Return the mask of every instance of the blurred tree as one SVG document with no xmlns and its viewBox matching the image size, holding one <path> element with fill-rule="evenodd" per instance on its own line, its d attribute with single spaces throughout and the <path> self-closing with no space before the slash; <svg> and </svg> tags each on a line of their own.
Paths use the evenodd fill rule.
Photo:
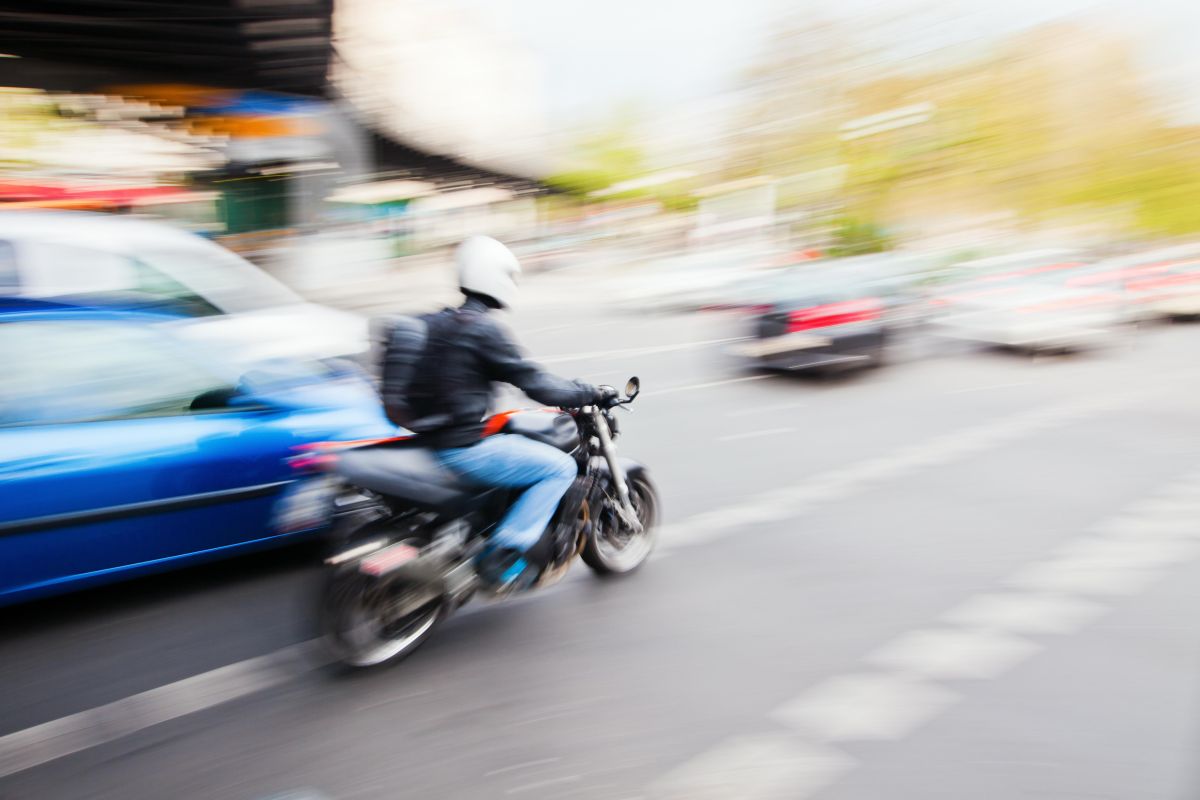
<svg viewBox="0 0 1200 800">
<path fill-rule="evenodd" d="M 611 119 L 594 130 L 579 137 L 572 147 L 566 159 L 566 168 L 545 178 L 548 184 L 568 193 L 582 196 L 608 188 L 614 184 L 640 176 L 646 171 L 645 157 L 638 143 L 637 122 L 638 112 L 632 105 L 626 105 L 617 110 Z"/>
<path fill-rule="evenodd" d="M 1127 235 L 1177 235 L 1200 230 L 1200 129 L 1171 125 L 1145 84 L 1127 34 L 1081 23 L 1056 23 L 1011 36 L 983 50 L 977 45 L 923 51 L 910 40 L 921 33 L 912 21 L 895 15 L 872 19 L 868 25 L 789 18 L 776 27 L 746 79 L 739 133 L 724 173 L 730 176 L 765 174 L 794 179 L 780 203 L 825 214 L 824 222 L 845 233 L 916 218 L 1011 212 L 1032 226 L 1087 216 L 1106 221 Z M 835 186 L 806 193 L 799 176 L 836 168 L 844 178 Z M 857 220 L 847 228 L 835 217 Z M 904 113 L 909 109 L 930 109 L 930 113 Z"/>
<path fill-rule="evenodd" d="M 859 39 L 858 30 L 850 22 L 793 15 L 780 20 L 768 37 L 762 52 L 744 76 L 742 108 L 736 128 L 738 132 L 725 172 L 729 179 L 759 175 L 785 175 L 837 164 L 837 127 L 846 118 L 849 90 L 863 79 L 860 73 L 868 62 L 871 50 Z"/>
<path fill-rule="evenodd" d="M 891 238 L 880 225 L 851 217 L 842 217 L 835 221 L 832 234 L 832 243 L 828 249 L 828 255 L 835 257 L 844 257 L 882 252 L 891 249 L 893 245 Z"/>
</svg>

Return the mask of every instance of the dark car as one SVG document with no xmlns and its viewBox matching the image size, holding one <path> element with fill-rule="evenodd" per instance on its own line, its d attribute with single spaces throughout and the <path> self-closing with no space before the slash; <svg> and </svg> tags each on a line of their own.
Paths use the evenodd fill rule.
<svg viewBox="0 0 1200 800">
<path fill-rule="evenodd" d="M 758 368 L 789 371 L 830 367 L 878 366 L 883 363 L 890 329 L 890 301 L 878 284 L 859 272 L 831 266 L 804 266 L 791 269 L 762 289 L 758 303 L 753 307 L 750 320 L 752 340 L 740 346 L 739 353 Z"/>
</svg>

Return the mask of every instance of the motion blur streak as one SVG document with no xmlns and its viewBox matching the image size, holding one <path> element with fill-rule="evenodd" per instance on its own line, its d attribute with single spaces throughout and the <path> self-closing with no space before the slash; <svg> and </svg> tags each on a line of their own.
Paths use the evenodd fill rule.
<svg viewBox="0 0 1200 800">
<path fill-rule="evenodd" d="M 790 4 L 615 0 L 589 7 L 546 0 L 160 0 L 21 3 L 0 6 L 0 466 L 0 796 L 14 800 L 275 800 L 516 797 L 531 800 L 952 797 L 985 800 L 1196 797 L 1197 632 L 1178 613 L 1200 603 L 1195 399 L 1200 390 L 1200 5 L 1177 2 Z M 404 318 L 461 302 L 452 248 L 475 234 L 498 238 L 521 262 L 519 305 L 496 313 L 537 364 L 594 385 L 641 379 L 637 403 L 613 405 L 602 427 L 589 412 L 497 416 L 487 430 L 557 441 L 579 472 L 552 536 L 555 588 L 493 603 L 479 574 L 498 498 L 451 480 L 413 432 L 388 421 L 379 401 L 381 355 Z M 402 664 L 348 680 L 313 637 L 338 634 L 343 662 L 365 664 L 421 649 Z M 512 387 L 498 386 L 489 412 L 538 406 Z M 597 581 L 578 563 L 623 572 L 638 573 Z M 631 500 L 614 476 L 636 463 Z"/>
</svg>

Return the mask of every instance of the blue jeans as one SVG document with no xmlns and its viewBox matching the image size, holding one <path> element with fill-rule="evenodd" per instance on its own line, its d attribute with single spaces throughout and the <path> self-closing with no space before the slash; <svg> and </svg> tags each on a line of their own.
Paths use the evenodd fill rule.
<svg viewBox="0 0 1200 800">
<path fill-rule="evenodd" d="M 439 450 L 437 455 L 448 468 L 468 481 L 482 486 L 509 488 L 526 488 L 499 524 L 492 537 L 494 544 L 524 552 L 536 543 L 551 520 L 558 505 L 577 475 L 577 465 L 570 456 L 552 447 L 519 435 L 497 434 L 485 438 L 479 443 L 470 447 Z"/>
</svg>

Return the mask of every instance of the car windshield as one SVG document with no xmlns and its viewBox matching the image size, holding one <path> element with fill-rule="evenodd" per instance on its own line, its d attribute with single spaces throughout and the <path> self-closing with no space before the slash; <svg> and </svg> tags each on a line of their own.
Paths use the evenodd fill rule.
<svg viewBox="0 0 1200 800">
<path fill-rule="evenodd" d="M 864 285 L 863 274 L 857 269 L 841 269 L 834 267 L 819 269 L 801 266 L 797 268 L 791 268 L 771 281 L 763 290 L 771 301 L 801 301 L 821 303 L 838 301 L 861 295 L 855 289 Z"/>
<path fill-rule="evenodd" d="M 175 285 L 214 301 L 227 313 L 251 311 L 302 302 L 301 298 L 281 283 L 246 261 L 218 247 L 201 249 L 154 250 L 137 253 L 136 259 L 139 264 L 143 282 L 151 279 L 146 276 L 155 276 L 163 286 Z"/>
<path fill-rule="evenodd" d="M 160 332 L 155 326 L 92 319 L 58 320 L 0 322 L 0 351 L 6 378 L 0 392 L 0 426 L 10 426 L 123 419 L 191 413 L 191 403 L 205 391 L 231 386 L 236 377 L 229 371 L 221 373 Z"/>
</svg>

